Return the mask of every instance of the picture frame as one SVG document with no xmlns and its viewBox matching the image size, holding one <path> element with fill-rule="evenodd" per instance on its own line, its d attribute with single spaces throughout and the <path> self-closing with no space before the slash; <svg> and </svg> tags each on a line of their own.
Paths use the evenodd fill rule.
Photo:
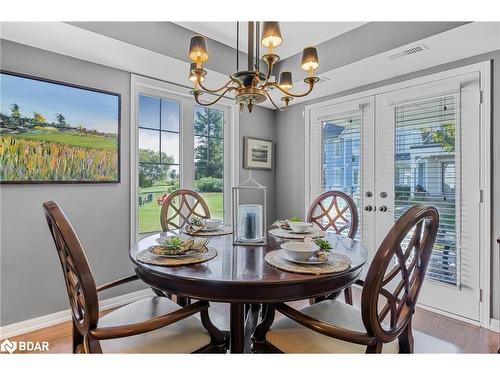
<svg viewBox="0 0 500 375">
<path fill-rule="evenodd" d="M 244 137 L 244 163 L 243 167 L 246 169 L 271 170 L 273 161 L 273 141 L 271 140 L 262 139 L 250 137 Z"/>
<path fill-rule="evenodd" d="M 0 112 L 0 184 L 92 184 L 121 183 L 121 94 L 104 90 L 0 69 L 0 78 L 2 94 L 2 105 Z M 7 139 L 9 146 L 17 146 L 30 149 L 46 158 L 52 156 L 52 160 L 45 160 L 41 157 L 24 159 L 13 162 L 9 155 L 10 150 L 6 147 Z M 45 95 L 44 87 L 47 93 L 59 93 L 53 103 L 68 103 L 56 109 L 51 105 L 49 94 Z M 15 81 L 25 84 L 30 90 L 22 87 L 12 95 L 10 91 Z M 76 105 L 80 93 L 82 106 Z M 65 165 L 59 166 L 58 160 L 65 160 Z M 57 113 L 57 119 L 54 115 L 54 108 Z M 17 104 L 17 110 L 11 106 Z M 87 167 L 78 169 L 78 165 Z M 94 108 L 94 113 L 88 109 Z M 17 118 L 12 116 L 17 112 Z M 38 91 L 38 98 L 34 96 Z"/>
</svg>

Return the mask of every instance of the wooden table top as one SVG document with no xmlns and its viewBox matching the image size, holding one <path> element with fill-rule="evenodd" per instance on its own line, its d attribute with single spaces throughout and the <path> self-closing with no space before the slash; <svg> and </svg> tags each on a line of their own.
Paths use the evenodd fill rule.
<svg viewBox="0 0 500 375">
<path fill-rule="evenodd" d="M 187 297 L 222 302 L 279 302 L 310 298 L 341 290 L 355 281 L 359 277 L 368 255 L 366 248 L 358 241 L 328 233 L 326 238 L 332 243 L 334 251 L 348 255 L 352 263 L 349 269 L 342 272 L 318 276 L 293 273 L 279 270 L 267 264 L 264 259 L 266 252 L 280 248 L 282 240 L 269 236 L 267 246 L 235 246 L 231 235 L 212 238 L 209 246 L 218 249 L 218 255 L 213 259 L 204 263 L 186 266 L 166 267 L 141 263 L 136 260 L 137 253 L 155 244 L 160 234 L 155 234 L 141 240 L 130 249 L 130 258 L 135 265 L 137 274 L 145 282 L 158 289 Z"/>
</svg>

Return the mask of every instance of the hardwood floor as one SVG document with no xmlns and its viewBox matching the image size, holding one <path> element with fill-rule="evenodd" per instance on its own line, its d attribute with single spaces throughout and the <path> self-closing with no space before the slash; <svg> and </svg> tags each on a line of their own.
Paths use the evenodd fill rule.
<svg viewBox="0 0 500 375">
<path fill-rule="evenodd" d="M 496 353 L 499 343 L 499 334 L 485 329 L 421 309 L 417 309 L 413 321 L 415 341 L 415 352 L 420 353 Z M 71 353 L 71 322 L 66 322 L 11 338 L 9 339 L 19 341 L 49 341 L 50 353 Z M 210 315 L 214 324 L 223 330 L 229 328 L 229 310 L 227 304 L 211 303 Z M 300 308 L 308 304 L 307 300 L 290 303 L 294 308 Z M 354 304 L 359 304 L 359 291 L 354 290 Z"/>
</svg>

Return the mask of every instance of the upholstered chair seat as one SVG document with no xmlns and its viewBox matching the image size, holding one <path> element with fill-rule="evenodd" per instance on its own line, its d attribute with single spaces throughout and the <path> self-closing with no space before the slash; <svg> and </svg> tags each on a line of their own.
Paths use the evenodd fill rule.
<svg viewBox="0 0 500 375">
<path fill-rule="evenodd" d="M 274 322 L 270 329 L 266 334 L 266 340 L 273 346 L 286 353 L 365 353 L 366 346 L 357 344 L 327 336 L 307 328 L 286 317 Z M 366 333 L 361 316 L 361 311 L 357 308 L 343 302 L 335 300 L 326 300 L 304 308 L 300 312 L 315 319 L 330 323 L 340 327 L 360 332 L 361 333 Z M 399 348 L 398 339 L 383 345 L 381 353 L 399 353 Z"/>
<path fill-rule="evenodd" d="M 171 325 L 149 332 L 138 335 L 101 341 L 101 346 L 104 353 L 192 353 L 210 344 L 211 338 L 207 331 L 203 328 L 201 321 L 193 315 Z M 150 297 L 117 309 L 99 319 L 99 327 L 103 328 L 143 322 L 178 310 L 180 306 L 169 299 L 160 297 Z"/>
</svg>

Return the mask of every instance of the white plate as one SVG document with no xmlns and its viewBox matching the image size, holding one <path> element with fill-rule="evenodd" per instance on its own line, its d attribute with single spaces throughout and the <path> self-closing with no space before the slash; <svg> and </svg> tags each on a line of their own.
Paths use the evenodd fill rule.
<svg viewBox="0 0 500 375">
<path fill-rule="evenodd" d="M 201 231 L 204 232 L 210 232 L 222 230 L 224 227 L 224 226 L 222 223 L 221 225 L 214 229 L 203 228 Z"/>
<path fill-rule="evenodd" d="M 287 231 L 294 234 L 305 235 L 309 234 L 314 233 L 314 229 L 312 228 L 308 228 L 307 230 L 303 232 L 299 232 L 291 230 Z"/>
<path fill-rule="evenodd" d="M 284 259 L 293 263 L 311 265 L 323 264 L 329 261 L 324 262 L 320 260 L 313 256 L 309 258 L 309 259 L 305 261 L 301 261 L 295 260 L 288 256 L 286 252 L 283 250 L 278 250 L 278 256 L 279 256 Z"/>
<path fill-rule="evenodd" d="M 159 257 L 172 258 L 182 258 L 190 256 L 196 252 L 191 251 L 181 254 L 159 254 L 155 253 L 152 251 L 150 251 L 151 253 L 152 254 Z"/>
</svg>

